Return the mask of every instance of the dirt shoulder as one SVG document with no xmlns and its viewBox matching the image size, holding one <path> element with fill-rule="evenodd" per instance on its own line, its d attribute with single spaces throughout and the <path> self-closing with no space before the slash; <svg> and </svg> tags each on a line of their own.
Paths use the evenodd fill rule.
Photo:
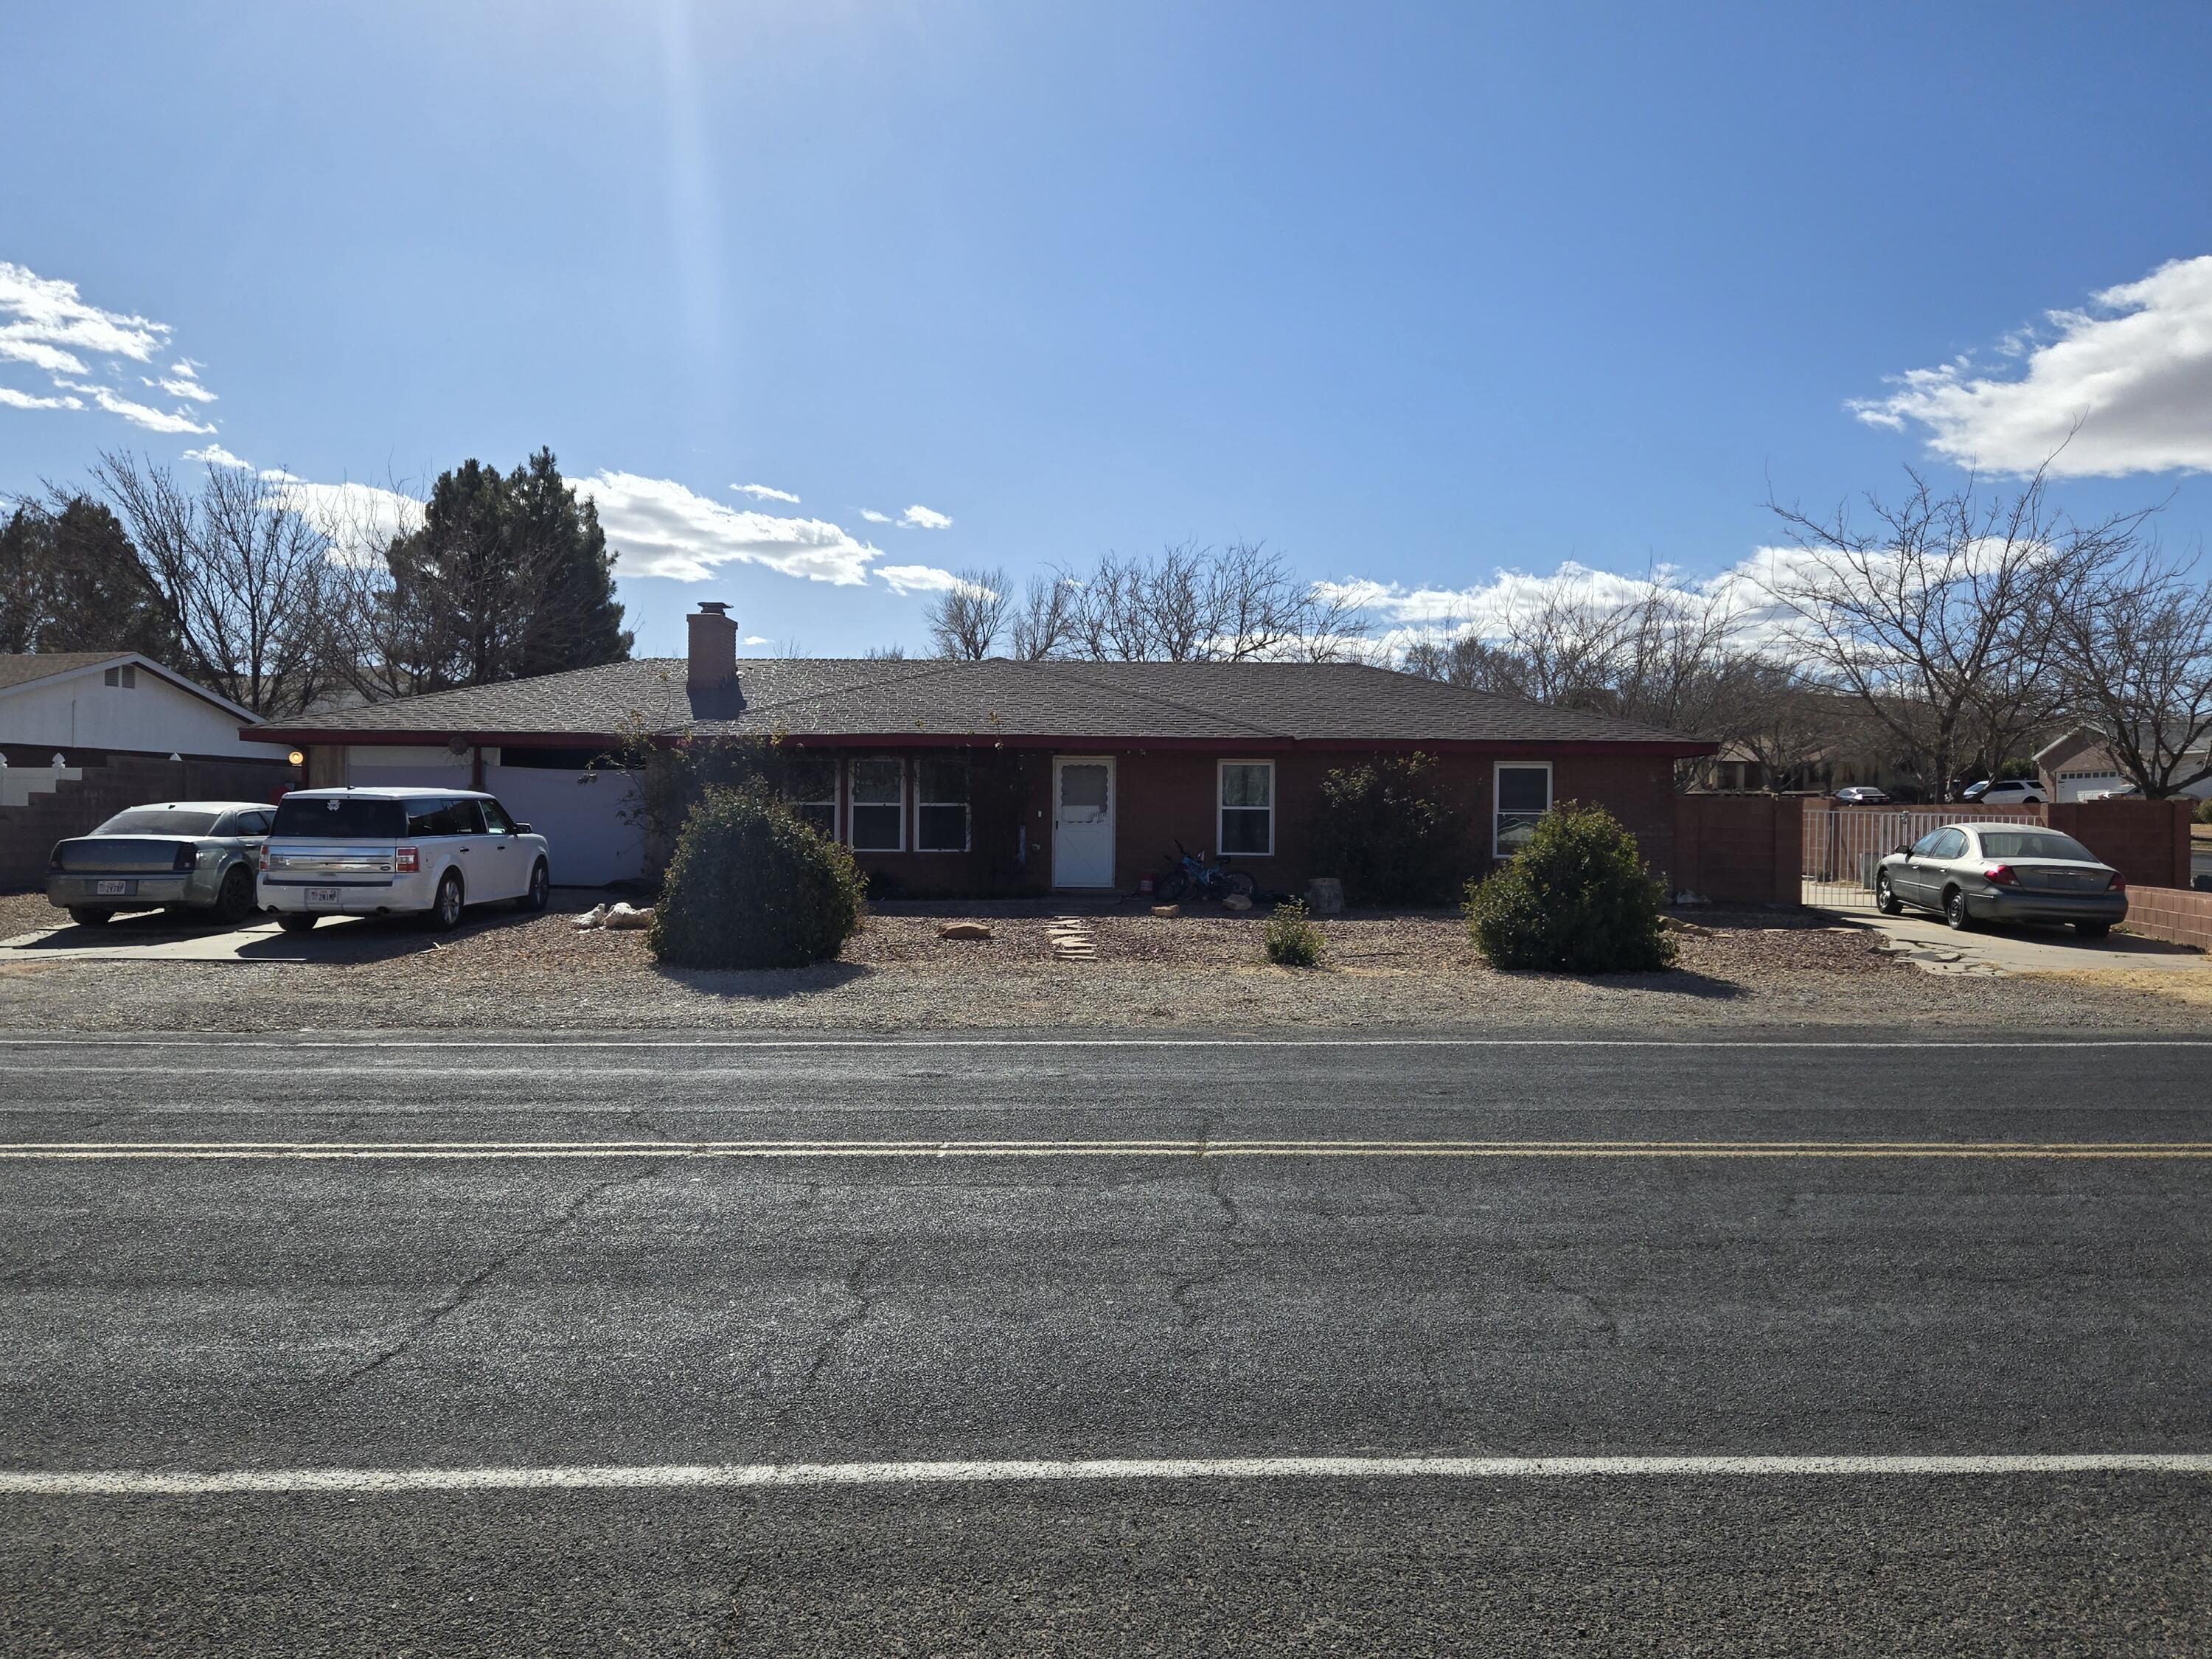
<svg viewBox="0 0 2212 1659">
<path fill-rule="evenodd" d="M 2127 981 L 2068 983 L 2057 996 L 2025 981 L 1932 977 L 1876 952 L 1869 933 L 1812 913 L 1705 912 L 1668 973 L 1604 976 L 1499 973 L 1480 960 L 1453 913 L 1358 914 L 1324 921 L 1328 965 L 1317 972 L 1275 969 L 1263 961 L 1261 919 L 1207 912 L 1168 919 L 1125 911 L 1087 915 L 1096 959 L 1056 960 L 1048 937 L 1054 905 L 884 905 L 837 963 L 796 972 L 712 973 L 660 969 L 638 933 L 577 932 L 570 915 L 599 896 L 562 895 L 553 914 L 475 917 L 457 934 L 434 937 L 399 923 L 328 925 L 307 939 L 330 958 L 301 963 L 94 962 L 46 957 L 0 963 L 0 1029 L 27 1030 L 1237 1030 L 1292 1027 L 1542 1031 L 1564 1028 L 1676 1034 L 1761 1028 L 1906 1026 L 1969 1037 L 1993 1031 L 2196 1029 L 2203 1007 Z M 938 924 L 957 915 L 988 921 L 988 941 L 940 940 Z M 42 898 L 25 926 L 52 925 Z"/>
</svg>

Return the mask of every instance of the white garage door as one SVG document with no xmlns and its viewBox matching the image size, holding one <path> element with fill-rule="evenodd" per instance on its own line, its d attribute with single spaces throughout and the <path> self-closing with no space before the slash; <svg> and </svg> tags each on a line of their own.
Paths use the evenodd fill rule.
<svg viewBox="0 0 2212 1659">
<path fill-rule="evenodd" d="M 485 788 L 498 798 L 512 815 L 548 838 L 553 883 L 565 886 L 595 886 L 642 876 L 642 830 L 622 821 L 621 813 L 629 806 L 632 791 L 622 774 L 595 774 L 495 764 L 485 767 Z"/>
</svg>

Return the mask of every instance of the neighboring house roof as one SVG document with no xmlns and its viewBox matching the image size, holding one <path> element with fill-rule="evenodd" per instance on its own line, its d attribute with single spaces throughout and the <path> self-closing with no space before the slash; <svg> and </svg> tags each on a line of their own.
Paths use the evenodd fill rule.
<svg viewBox="0 0 2212 1659">
<path fill-rule="evenodd" d="M 801 740 L 1206 743 L 1441 743 L 1632 745 L 1686 756 L 1710 753 L 1713 744 L 1627 721 L 1498 696 L 1376 667 L 1346 663 L 1139 663 L 744 659 L 734 689 L 692 696 L 684 659 L 646 659 L 429 695 L 292 720 L 246 734 L 268 742 L 412 742 L 453 738 L 521 744 L 615 737 L 636 726 L 658 735 L 782 736 Z"/>
<path fill-rule="evenodd" d="M 143 669 L 179 690 L 198 697 L 250 725 L 258 719 L 251 711 L 195 683 L 147 657 L 133 651 L 82 653 L 0 653 L 0 696 L 44 681 L 126 664 Z"/>
<path fill-rule="evenodd" d="M 2035 764 L 2049 771 L 2094 750 L 2110 755 L 2110 746 L 2104 733 L 2093 727 L 2077 726 L 2066 731 L 2033 757 Z M 2185 756 L 2193 757 L 2212 751 L 2212 732 L 2206 732 L 2180 751 Z M 2175 728 L 2164 735 L 2168 753 L 2173 752 L 2181 744 L 2184 728 Z M 2142 734 L 2146 739 L 2151 735 L 2147 727 Z"/>
</svg>

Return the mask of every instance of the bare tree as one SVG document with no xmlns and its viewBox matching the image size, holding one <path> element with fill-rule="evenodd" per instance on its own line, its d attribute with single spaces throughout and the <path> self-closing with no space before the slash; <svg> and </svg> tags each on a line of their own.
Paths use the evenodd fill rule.
<svg viewBox="0 0 2212 1659">
<path fill-rule="evenodd" d="M 978 661 L 989 657 L 1004 630 L 1009 604 L 1007 579 L 1001 569 L 968 569 L 957 573 L 955 586 L 940 592 L 929 608 L 927 624 L 938 657 Z"/>
<path fill-rule="evenodd" d="M 1060 654 L 1071 640 L 1074 628 L 1077 586 L 1073 580 L 1054 572 L 1030 577 L 1019 606 L 1012 611 L 1010 629 L 1010 653 L 1018 660 L 1042 660 Z"/>
<path fill-rule="evenodd" d="M 2212 774 L 2212 586 L 2153 546 L 2114 546 L 2085 574 L 2060 617 L 2060 652 L 2065 686 L 2075 712 L 2097 730 L 2108 753 L 2146 798 L 2169 798 Z"/>
<path fill-rule="evenodd" d="M 1038 619 L 1024 634 L 1032 647 L 1056 633 L 1056 653 L 1100 660 L 1241 661 L 1291 657 L 1321 661 L 1341 655 L 1367 630 L 1355 603 L 1335 588 L 1298 581 L 1281 556 L 1256 543 L 1236 542 L 1218 550 L 1188 541 L 1166 547 L 1156 560 L 1107 554 L 1085 574 L 1056 568 L 1051 592 L 1035 588 L 1024 620 Z"/>
<path fill-rule="evenodd" d="M 91 474 L 125 524 L 174 626 L 189 675 L 258 715 L 289 714 L 315 701 L 332 683 L 331 611 L 337 596 L 328 537 L 288 502 L 281 479 L 239 468 L 211 467 L 197 494 L 181 488 L 168 471 L 123 452 L 102 453 Z"/>
<path fill-rule="evenodd" d="M 1960 765 L 1980 752 L 1999 760 L 2057 713 L 2062 687 L 2052 669 L 2058 643 L 2057 613 L 2082 569 L 2133 537 L 2146 514 L 2136 511 L 2082 526 L 2051 504 L 2041 472 L 2015 493 L 1984 499 L 1973 480 L 1949 494 L 1938 493 L 1920 473 L 1909 471 L 1912 489 L 1899 501 L 1867 497 L 1872 525 L 1862 529 L 1845 506 L 1825 519 L 1770 501 L 1798 550 L 1766 581 L 1767 591 L 1795 617 L 1794 645 L 1806 663 L 1854 697 L 1911 757 L 1926 785 L 1947 789 Z"/>
</svg>

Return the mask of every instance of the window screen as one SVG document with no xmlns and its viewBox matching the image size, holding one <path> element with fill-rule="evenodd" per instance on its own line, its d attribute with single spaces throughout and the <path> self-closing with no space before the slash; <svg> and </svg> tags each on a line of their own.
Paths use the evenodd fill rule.
<svg viewBox="0 0 2212 1659">
<path fill-rule="evenodd" d="M 803 758 L 786 763 L 782 793 L 799 817 L 826 839 L 836 839 L 837 818 L 837 774 L 834 761 Z"/>
<path fill-rule="evenodd" d="M 966 851 L 969 845 L 969 769 L 963 761 L 924 759 L 917 763 L 917 851 Z"/>
<path fill-rule="evenodd" d="M 898 758 L 853 761 L 850 769 L 851 807 L 851 844 L 855 850 L 899 851 L 903 848 L 904 765 Z"/>
<path fill-rule="evenodd" d="M 1225 762 L 1219 767 L 1219 848 L 1224 855 L 1267 856 L 1272 853 L 1273 763 L 1265 762 Z"/>
<path fill-rule="evenodd" d="M 1510 856 L 1528 842 L 1540 820 L 1551 808 L 1552 773 L 1548 765 L 1500 765 L 1496 771 L 1496 806 L 1494 849 L 1498 857 Z"/>
</svg>

